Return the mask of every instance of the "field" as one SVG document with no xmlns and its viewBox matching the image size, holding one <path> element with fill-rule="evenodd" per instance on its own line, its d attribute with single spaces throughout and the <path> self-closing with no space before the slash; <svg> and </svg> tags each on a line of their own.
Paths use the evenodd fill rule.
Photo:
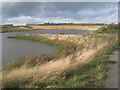
<svg viewBox="0 0 120 90">
<path fill-rule="evenodd" d="M 30 31 L 38 29 L 40 30 L 49 29 L 54 29 L 52 30 L 56 29 L 67 30 L 96 30 L 101 27 L 105 25 L 41 25 L 39 26 L 4 26 L 2 27 L 2 31 L 0 31 L 4 33 L 7 32 L 11 32 L 24 31 Z"/>
<path fill-rule="evenodd" d="M 93 88 L 104 87 L 108 69 L 109 69 L 109 65 L 111 65 L 111 61 L 110 63 L 109 58 L 110 53 L 118 47 L 118 30 L 115 25 L 107 25 L 109 26 L 102 27 L 97 30 L 93 32 L 88 32 L 76 35 L 72 35 L 56 34 L 55 35 L 49 34 L 43 35 L 45 34 L 40 34 L 32 35 L 34 34 L 18 35 L 10 36 L 9 38 L 23 39 L 27 40 L 31 40 L 44 43 L 55 47 L 59 49 L 58 50 L 57 52 L 49 56 L 41 55 L 37 55 L 34 57 L 27 57 L 27 56 L 21 60 L 16 61 L 6 65 L 3 69 L 3 87 L 6 88 L 10 87 L 19 88 L 26 88 L 24 87 L 31 88 Z"/>
<path fill-rule="evenodd" d="M 90 25 L 92 26 L 86 25 L 85 26 L 79 25 L 49 25 L 45 26 L 32 26 L 33 29 L 59 29 L 63 30 L 61 29 L 66 30 L 96 30 L 101 27 L 103 26 L 99 25 Z"/>
</svg>

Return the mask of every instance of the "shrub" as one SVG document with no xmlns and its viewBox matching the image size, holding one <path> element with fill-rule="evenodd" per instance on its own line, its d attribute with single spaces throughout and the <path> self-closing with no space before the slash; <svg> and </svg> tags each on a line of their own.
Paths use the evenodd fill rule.
<svg viewBox="0 0 120 90">
<path fill-rule="evenodd" d="M 65 34 L 63 33 L 58 33 L 63 35 Z"/>
</svg>

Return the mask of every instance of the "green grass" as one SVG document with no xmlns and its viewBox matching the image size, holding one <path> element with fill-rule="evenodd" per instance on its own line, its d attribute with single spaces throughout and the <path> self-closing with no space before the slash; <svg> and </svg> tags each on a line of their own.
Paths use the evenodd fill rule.
<svg viewBox="0 0 120 90">
<path fill-rule="evenodd" d="M 65 34 L 63 33 L 58 33 L 63 35 Z"/>
</svg>

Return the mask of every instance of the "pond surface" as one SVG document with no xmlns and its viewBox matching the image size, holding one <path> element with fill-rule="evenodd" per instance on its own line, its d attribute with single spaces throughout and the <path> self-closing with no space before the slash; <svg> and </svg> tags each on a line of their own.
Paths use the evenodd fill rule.
<svg viewBox="0 0 120 90">
<path fill-rule="evenodd" d="M 57 50 L 57 49 L 51 46 L 45 44 L 32 41 L 26 40 L 15 39 L 9 38 L 7 37 L 15 34 L 56 34 L 60 33 L 71 34 L 77 34 L 88 31 L 86 30 L 36 30 L 34 31 L 26 31 L 16 32 L 2 33 L 2 49 L 0 47 L 0 50 L 2 50 L 2 63 L 3 66 L 8 63 L 14 60 L 18 60 L 17 59 L 22 57 L 25 56 L 30 56 L 38 54 L 48 54 L 52 53 Z"/>
</svg>

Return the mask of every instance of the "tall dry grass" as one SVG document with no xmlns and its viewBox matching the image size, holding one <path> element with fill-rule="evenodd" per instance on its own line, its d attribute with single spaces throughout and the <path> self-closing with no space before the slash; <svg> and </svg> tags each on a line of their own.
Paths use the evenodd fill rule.
<svg viewBox="0 0 120 90">
<path fill-rule="evenodd" d="M 100 53 L 100 52 L 104 51 L 104 49 L 113 44 L 113 40 L 115 42 L 117 40 L 117 36 L 112 34 L 95 34 L 93 33 L 88 36 L 86 35 L 82 35 L 82 40 L 80 35 L 80 37 L 78 37 L 79 42 L 83 41 L 81 42 L 83 42 L 82 46 L 83 44 L 82 48 L 77 48 L 77 51 L 68 55 L 68 56 L 61 58 L 54 59 L 51 61 L 45 63 L 41 65 L 36 65 L 35 67 L 31 68 L 23 67 L 16 69 L 14 69 L 8 72 L 3 71 L 3 87 L 28 87 L 30 84 L 30 87 L 34 87 L 33 83 L 37 81 L 42 81 L 46 80 L 48 81 L 53 80 L 62 76 L 68 71 L 73 69 L 77 66 L 79 65 L 83 65 L 90 62 L 94 57 L 96 53 Z M 78 44 L 78 47 L 80 47 L 81 44 Z M 69 40 L 68 38 L 67 40 Z M 64 53 L 63 51 L 62 53 Z M 68 45 L 69 47 L 69 44 Z"/>
</svg>

